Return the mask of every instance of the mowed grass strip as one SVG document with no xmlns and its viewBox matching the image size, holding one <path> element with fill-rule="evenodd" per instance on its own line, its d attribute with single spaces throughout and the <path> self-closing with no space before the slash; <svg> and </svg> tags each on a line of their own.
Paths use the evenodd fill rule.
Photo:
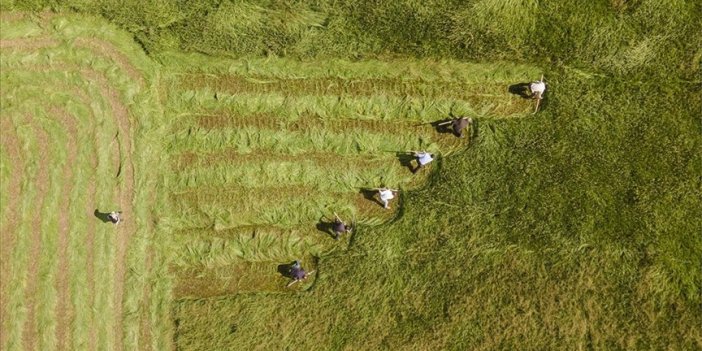
<svg viewBox="0 0 702 351">
<path fill-rule="evenodd" d="M 306 255 L 319 256 L 329 249 L 320 244 L 316 238 L 309 236 L 310 229 L 299 227 L 290 228 L 264 227 L 238 227 L 227 231 L 227 238 L 213 237 L 208 234 L 211 230 L 192 231 L 186 234 L 176 234 L 174 242 L 183 248 L 173 257 L 172 266 L 181 269 L 190 267 L 213 268 L 228 266 L 244 262 L 263 262 L 285 260 Z M 327 236 L 319 231 L 318 235 Z"/>
<path fill-rule="evenodd" d="M 2 179 L 0 181 L 3 187 L 1 196 L 2 200 L 0 216 L 0 225 L 3 229 L 0 233 L 1 244 L 0 250 L 0 329 L 6 331 L 10 330 L 9 307 L 10 292 L 6 287 L 10 285 L 14 263 L 11 259 L 17 242 L 21 238 L 17 237 L 17 230 L 21 223 L 21 216 L 20 205 L 23 198 L 23 190 L 22 186 L 25 172 L 26 155 L 21 150 L 21 142 L 10 115 L 3 112 L 0 115 L 0 128 L 3 132 L 3 136 L 0 140 L 1 150 L 0 167 Z M 5 347 L 7 343 L 7 332 L 2 332 L 0 336 L 0 346 Z"/>
<path fill-rule="evenodd" d="M 311 160 L 301 159 L 297 161 L 273 161 L 264 159 L 260 161 L 252 161 L 246 164 L 227 164 L 206 168 L 202 168 L 183 171 L 174 178 L 171 187 L 172 191 L 176 193 L 202 187 L 234 187 L 263 189 L 267 187 L 279 187 L 282 183 L 286 186 L 310 186 L 321 192 L 355 192 L 361 188 L 387 186 L 397 188 L 412 181 L 414 176 L 407 168 L 399 168 L 392 164 L 388 166 L 382 166 L 387 162 L 380 162 L 376 168 L 373 163 L 359 164 L 357 168 L 347 167 L 338 167 L 335 163 L 325 164 L 319 164 Z M 421 171 L 421 176 L 430 171 L 431 166 Z M 338 163 L 343 166 L 343 160 Z"/>
<path fill-rule="evenodd" d="M 385 134 L 413 136 L 427 140 L 435 140 L 443 154 L 448 154 L 469 143 L 464 139 L 458 139 L 446 128 L 439 128 L 431 123 L 391 121 L 341 118 L 323 118 L 317 115 L 303 115 L 293 121 L 276 113 L 261 113 L 250 116 L 242 116 L 232 115 L 225 112 L 214 114 L 203 114 L 193 116 L 193 126 L 208 130 L 215 129 L 228 129 L 251 128 L 298 132 L 308 130 L 313 128 L 322 129 L 335 133 L 356 132 L 381 133 Z M 437 120 L 443 122 L 451 120 L 448 116 Z"/>
<path fill-rule="evenodd" d="M 495 99 L 509 98 L 508 83 L 487 81 L 480 83 L 469 84 L 453 81 L 449 82 L 383 78 L 375 79 L 347 79 L 335 77 L 278 79 L 263 76 L 247 75 L 242 76 L 232 75 L 221 75 L 215 76 L 209 75 L 185 75 L 180 89 L 186 90 L 206 88 L 213 91 L 235 95 L 243 93 L 262 94 L 277 92 L 286 96 L 323 95 L 344 96 L 366 96 L 383 95 L 404 97 L 443 98 L 468 101 Z M 514 85 L 523 81 L 514 81 Z"/>
<path fill-rule="evenodd" d="M 83 72 L 78 73 L 74 72 L 68 73 L 66 72 L 52 72 L 45 74 L 56 79 L 53 80 L 59 82 L 55 85 L 60 86 L 65 84 L 66 77 L 71 77 L 71 73 L 73 74 L 74 81 L 79 81 L 84 74 L 86 74 L 85 70 L 81 71 Z M 98 339 L 102 339 L 104 344 L 109 343 L 113 342 L 108 340 L 115 338 L 108 335 L 114 332 L 114 328 L 108 327 L 102 330 L 105 332 L 97 334 Z M 109 298 L 105 299 L 101 299 L 97 298 L 96 305 L 105 304 L 111 307 L 104 309 L 107 311 L 112 310 L 113 302 Z M 33 78 L 39 73 L 33 72 L 22 72 L 20 75 L 20 80 Z M 110 276 L 109 269 L 110 267 L 114 267 L 114 265 L 110 265 L 104 268 L 97 271 L 100 272 L 109 272 L 104 277 L 106 278 Z M 100 98 L 110 97 L 105 95 L 105 89 L 100 89 L 100 95 L 98 99 L 92 101 L 100 101 Z M 98 77 L 100 73 L 89 72 L 89 79 L 93 78 Z M 100 85 L 105 83 L 105 78 L 102 78 L 104 81 L 101 81 L 98 79 L 97 83 L 93 81 L 89 84 L 96 84 Z M 106 143 L 104 142 L 98 142 L 98 144 L 107 145 L 118 145 L 111 142 Z M 114 109 L 114 106 L 104 106 L 102 111 L 110 109 Z M 115 245 L 109 245 L 102 247 L 109 251 Z M 46 323 L 53 323 L 53 320 L 45 317 Z M 93 108 L 99 105 L 93 102 L 91 104 Z M 101 326 L 107 326 L 106 322 L 98 325 Z M 59 63 L 56 68 L 58 69 L 62 67 Z M 110 157 L 108 162 L 112 163 L 112 158 Z M 102 179 L 110 179 L 110 177 L 102 177 Z M 102 257 L 99 253 L 96 257 L 100 258 Z M 112 102 L 106 105 L 114 105 Z M 120 154 L 114 152 L 111 154 Z M 110 188 L 104 186 L 101 188 Z M 103 317 L 103 322 L 106 319 Z M 114 173 L 111 170 L 110 173 Z M 49 218 L 55 218 L 54 216 Z M 99 284 L 95 286 L 101 286 Z M 47 301 L 51 301 L 49 298 Z M 97 344 L 100 344 L 99 340 Z M 46 83 L 49 84 L 49 82 Z"/>
<path fill-rule="evenodd" d="M 16 240 L 12 251 L 7 259 L 10 263 L 8 276 L 3 278 L 10 283 L 1 287 L 4 291 L 4 295 L 8 297 L 6 314 L 3 319 L 8 322 L 3 329 L 4 341 L 3 349 L 20 349 L 24 347 L 22 337 L 28 315 L 25 289 L 30 263 L 30 248 L 32 244 L 33 223 L 35 203 L 39 201 L 42 194 L 38 191 L 39 176 L 40 172 L 46 172 L 39 157 L 40 143 L 34 129 L 31 125 L 32 116 L 16 115 L 3 108 L 2 119 L 10 119 L 16 131 L 20 149 L 24 157 L 24 166 L 20 192 L 21 199 L 18 210 L 19 221 L 14 233 Z"/>
<path fill-rule="evenodd" d="M 242 262 L 234 265 L 205 269 L 198 267 L 190 267 L 182 269 L 174 269 L 176 284 L 173 290 L 174 298 L 179 299 L 199 299 L 245 293 L 269 293 L 273 292 L 282 293 L 300 292 L 305 290 L 315 283 L 318 272 L 314 273 L 306 280 L 288 287 L 287 286 L 292 280 L 284 276 L 285 267 L 290 265 L 294 259 L 299 260 L 303 268 L 308 272 L 316 271 L 318 267 L 316 263 L 317 259 L 311 256 L 296 256 L 288 259 L 265 262 Z"/>
<path fill-rule="evenodd" d="M 288 226 L 306 223 L 312 228 L 317 223 L 331 221 L 334 211 L 349 223 L 355 217 L 359 223 L 366 224 L 382 223 L 393 216 L 393 211 L 383 209 L 378 200 L 368 197 L 375 192 L 362 193 L 358 190 L 351 192 L 321 192 L 309 187 L 273 188 L 246 188 L 230 189 L 224 188 L 205 193 L 191 192 L 174 197 L 175 207 L 182 218 L 180 223 L 198 228 L 209 226 L 220 229 L 242 226 L 261 225 Z"/>
<path fill-rule="evenodd" d="M 306 115 L 313 115 L 325 119 L 399 120 L 406 122 L 431 122 L 449 117 L 451 114 L 485 118 L 515 118 L 527 116 L 533 112 L 534 102 L 516 95 L 508 94 L 509 85 L 504 85 L 504 95 L 483 97 L 477 96 L 470 99 L 458 99 L 442 97 L 406 96 L 396 96 L 381 94 L 366 96 L 312 95 L 292 95 L 279 92 L 230 94 L 206 88 L 198 90 L 187 90 L 170 96 L 169 103 L 179 116 L 206 111 L 225 110 L 234 115 L 244 116 L 262 113 L 275 113 L 281 118 L 295 120 Z"/>
<path fill-rule="evenodd" d="M 172 64 L 176 67 L 185 67 L 188 72 L 216 75 L 258 76 L 277 79 L 314 79 L 335 78 L 347 80 L 400 79 L 412 81 L 417 80 L 432 82 L 456 82 L 472 84 L 482 84 L 486 82 L 498 82 L 507 83 L 519 80 L 530 80 L 541 73 L 537 67 L 505 62 L 485 63 L 471 63 L 452 60 L 413 59 L 401 58 L 385 60 L 365 60 L 351 61 L 343 59 L 320 59 L 309 61 L 273 57 L 233 60 L 195 54 L 180 54 L 171 52 L 158 57 L 166 64 Z"/>
<path fill-rule="evenodd" d="M 295 132 L 272 129 L 258 129 L 251 126 L 237 129 L 209 130 L 189 130 L 178 132 L 169 148 L 172 153 L 189 152 L 211 152 L 226 149 L 235 149 L 242 153 L 266 151 L 278 153 L 296 154 L 309 153 L 310 151 L 326 153 L 334 153 L 345 156 L 374 153 L 388 153 L 392 154 L 413 150 L 439 151 L 435 140 L 430 138 L 426 139 L 419 135 L 398 135 L 387 133 L 369 133 L 359 129 L 336 133 L 328 130 L 316 128 Z"/>
</svg>

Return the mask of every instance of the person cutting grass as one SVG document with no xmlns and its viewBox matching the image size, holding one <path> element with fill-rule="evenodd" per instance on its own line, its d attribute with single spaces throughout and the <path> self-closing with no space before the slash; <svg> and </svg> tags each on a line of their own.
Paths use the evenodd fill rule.
<svg viewBox="0 0 702 351">
<path fill-rule="evenodd" d="M 425 151 L 413 151 L 413 153 L 416 158 L 417 163 L 417 167 L 412 170 L 413 173 L 415 173 L 422 168 L 433 161 L 433 155 Z"/>
<path fill-rule="evenodd" d="M 289 275 L 293 280 L 289 283 L 288 283 L 287 287 L 289 287 L 296 283 L 306 279 L 310 275 L 302 268 L 299 260 L 295 260 L 291 266 L 290 268 Z"/>
<path fill-rule="evenodd" d="M 332 224 L 332 228 L 334 235 L 334 239 L 337 240 L 339 239 L 340 235 L 349 232 L 353 229 L 346 224 L 345 224 L 339 216 L 335 213 L 334 212 L 335 218 L 335 219 L 333 223 Z"/>
<path fill-rule="evenodd" d="M 389 205 L 389 201 L 395 197 L 396 190 L 385 188 L 379 188 L 378 191 L 381 202 L 382 202 L 385 209 L 390 209 Z"/>
<path fill-rule="evenodd" d="M 437 124 L 440 126 L 444 126 L 450 124 L 454 135 L 457 137 L 461 137 L 463 136 L 462 132 L 467 126 L 472 124 L 473 122 L 472 118 L 468 117 L 459 117 L 461 118 L 456 118 L 452 120 L 444 122 Z"/>
<path fill-rule="evenodd" d="M 113 211 L 108 214 L 108 218 L 113 224 L 118 225 L 122 220 L 122 215 L 121 217 L 122 211 Z"/>
<path fill-rule="evenodd" d="M 543 75 L 540 80 L 531 83 L 529 86 L 531 93 L 531 97 L 534 98 L 541 100 L 543 97 L 544 92 L 545 94 L 546 87 L 545 83 L 543 80 Z"/>
</svg>

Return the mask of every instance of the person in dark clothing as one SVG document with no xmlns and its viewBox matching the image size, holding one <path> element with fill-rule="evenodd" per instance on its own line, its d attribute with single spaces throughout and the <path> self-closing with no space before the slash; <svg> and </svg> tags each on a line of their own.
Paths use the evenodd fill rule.
<svg viewBox="0 0 702 351">
<path fill-rule="evenodd" d="M 289 275 L 293 280 L 287 285 L 288 287 L 298 282 L 306 279 L 308 275 L 304 269 L 301 266 L 300 262 L 296 259 L 291 266 L 290 270 Z"/>
<path fill-rule="evenodd" d="M 333 239 L 338 240 L 340 236 L 340 235 L 351 231 L 351 228 L 344 223 L 336 213 L 335 214 L 335 219 L 333 223 L 332 224 L 332 228 L 335 238 Z"/>
<path fill-rule="evenodd" d="M 472 118 L 471 118 L 461 117 L 463 118 L 458 118 L 451 121 L 452 128 L 454 133 L 457 137 L 461 137 L 463 136 L 462 132 L 467 126 L 472 124 L 473 123 Z"/>
<path fill-rule="evenodd" d="M 473 123 L 472 118 L 468 117 L 459 117 L 461 118 L 456 118 L 449 121 L 443 122 L 438 124 L 440 130 L 446 131 L 450 130 L 447 128 L 450 124 L 450 129 L 456 137 L 463 137 L 462 132 L 465 128 Z"/>
</svg>

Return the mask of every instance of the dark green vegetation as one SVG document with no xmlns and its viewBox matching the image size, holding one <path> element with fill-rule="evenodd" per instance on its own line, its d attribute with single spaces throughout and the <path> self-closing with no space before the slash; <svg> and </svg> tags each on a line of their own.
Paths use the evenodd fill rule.
<svg viewBox="0 0 702 351">
<path fill-rule="evenodd" d="M 445 158 L 421 189 L 406 194 L 398 218 L 390 225 L 360 227 L 347 250 L 320 251 L 319 275 L 310 291 L 293 294 L 235 294 L 219 298 L 178 300 L 173 304 L 174 340 L 179 349 L 702 349 L 702 219 L 702 107 L 700 59 L 702 55 L 702 9 L 696 1 L 482 1 L 354 2 L 348 5 L 322 1 L 277 2 L 165 1 L 148 3 L 66 2 L 43 5 L 29 1 L 13 4 L 21 9 L 75 11 L 101 15 L 128 30 L 165 71 L 167 114 L 179 107 L 189 110 L 173 123 L 167 142 L 172 168 L 193 167 L 198 174 L 168 172 L 162 177 L 179 192 L 191 185 L 203 190 L 198 196 L 170 198 L 176 214 L 209 204 L 202 217 L 162 218 L 163 228 L 192 230 L 190 242 L 175 242 L 172 265 L 202 265 L 199 254 L 237 245 L 257 248 L 229 233 L 235 217 L 216 212 L 239 200 L 271 202 L 262 196 L 220 194 L 218 186 L 251 186 L 246 177 L 214 177 L 234 171 L 211 166 L 234 158 L 256 168 L 245 156 L 254 147 L 226 130 L 239 128 L 257 137 L 276 126 L 299 133 L 314 125 L 334 134 L 327 123 L 308 122 L 340 113 L 357 105 L 329 106 L 330 101 L 313 99 L 319 94 L 362 100 L 386 91 L 437 97 L 437 91 L 382 82 L 352 85 L 343 74 L 336 84 L 347 89 L 322 89 L 313 84 L 294 86 L 308 94 L 294 99 L 270 97 L 286 86 L 259 81 L 264 74 L 246 74 L 256 80 L 184 79 L 176 74 L 197 67 L 164 50 L 185 50 L 237 58 L 273 55 L 301 58 L 325 68 L 328 58 L 369 58 L 415 60 L 451 58 L 493 64 L 499 60 L 538 66 L 551 86 L 540 114 L 521 118 L 479 117 L 478 136 L 466 147 Z M 286 251 L 292 245 L 273 228 L 262 233 L 271 245 L 222 258 L 255 262 L 259 254 L 276 253 L 272 259 L 315 250 Z M 210 109 L 246 98 L 252 103 L 211 118 L 194 119 L 190 108 Z M 268 143 L 270 149 L 297 159 L 301 149 Z M 401 111 L 403 105 L 374 99 L 373 110 Z M 353 156 L 354 150 L 324 143 L 306 145 Z M 236 73 L 226 64 L 205 63 L 203 70 Z M 260 59 L 259 68 L 294 65 L 291 61 L 273 59 L 267 67 Z M 286 170 L 288 158 L 272 154 L 270 161 Z M 444 118 L 449 109 L 438 109 L 420 119 Z M 289 121 L 269 122 L 282 115 L 304 122 L 301 127 Z M 216 139 L 233 141 L 236 150 L 222 149 Z M 272 133 L 263 134 L 288 146 L 298 145 Z M 378 124 L 350 126 L 371 133 Z M 180 131 L 194 126 L 191 141 Z M 449 91 L 447 96 L 461 100 L 460 91 Z M 270 270 L 252 263 L 249 271 Z M 176 248 L 189 247 L 192 258 Z M 198 134 L 199 129 L 217 129 L 212 133 Z M 190 89 L 205 92 L 182 96 Z M 316 179 L 310 171 L 301 179 Z M 300 218 L 272 217 L 275 221 Z"/>
</svg>

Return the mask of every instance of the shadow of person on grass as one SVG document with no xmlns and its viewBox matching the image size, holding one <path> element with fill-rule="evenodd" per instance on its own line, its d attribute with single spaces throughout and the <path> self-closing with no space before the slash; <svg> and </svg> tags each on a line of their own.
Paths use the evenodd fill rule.
<svg viewBox="0 0 702 351">
<path fill-rule="evenodd" d="M 383 204 L 376 195 L 378 194 L 378 190 L 377 189 L 365 188 L 361 188 L 359 192 L 361 194 L 362 194 L 365 199 L 373 202 L 376 203 L 382 207 L 384 205 Z"/>
<path fill-rule="evenodd" d="M 332 238 L 336 237 L 335 236 L 333 232 L 333 221 L 332 221 L 328 219 L 324 216 L 322 216 L 316 225 L 316 229 L 331 237 Z"/>
<path fill-rule="evenodd" d="M 104 223 L 112 223 L 112 221 L 109 216 L 109 213 L 103 213 L 101 212 L 97 209 L 96 208 L 93 215 Z"/>
<path fill-rule="evenodd" d="M 282 276 L 286 278 L 291 279 L 293 278 L 291 272 L 293 266 L 295 262 L 290 262 L 292 263 L 282 264 L 278 265 L 277 270 Z"/>
<path fill-rule="evenodd" d="M 396 156 L 402 167 L 406 167 L 413 173 L 415 172 L 415 168 L 413 164 L 413 162 L 416 158 L 414 154 L 411 152 L 398 152 L 397 151 Z"/>
<path fill-rule="evenodd" d="M 518 95 L 523 98 L 527 99 L 531 99 L 532 97 L 529 87 L 531 83 L 527 83 L 521 82 L 523 83 L 518 83 L 516 84 L 510 85 L 508 89 L 511 94 Z"/>
</svg>

